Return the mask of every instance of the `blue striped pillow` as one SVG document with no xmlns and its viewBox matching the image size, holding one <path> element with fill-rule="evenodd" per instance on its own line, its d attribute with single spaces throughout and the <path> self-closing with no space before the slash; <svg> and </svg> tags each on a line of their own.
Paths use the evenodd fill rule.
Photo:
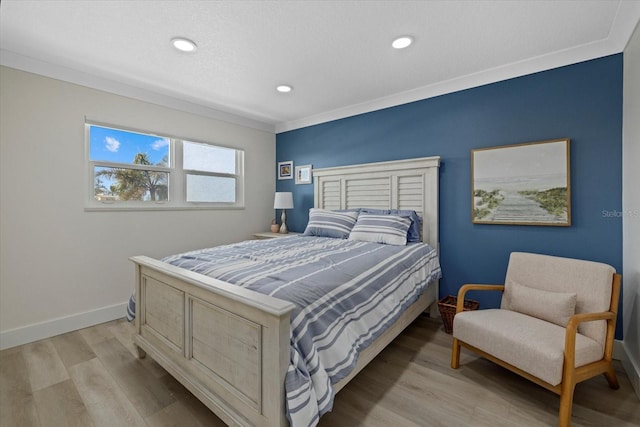
<svg viewBox="0 0 640 427">
<path fill-rule="evenodd" d="M 360 213 L 367 213 L 381 215 L 395 215 L 405 217 L 409 217 L 411 220 L 411 224 L 409 228 L 407 238 L 407 242 L 420 242 L 423 240 L 421 238 L 422 234 L 421 230 L 422 226 L 422 218 L 418 215 L 416 211 L 412 210 L 405 210 L 389 209 L 385 210 L 368 208 L 362 208 Z"/>
<path fill-rule="evenodd" d="M 378 215 L 361 213 L 349 236 L 349 240 L 354 240 L 403 246 L 407 244 L 407 234 L 411 221 L 409 218 L 392 215 Z"/>
<path fill-rule="evenodd" d="M 309 209 L 309 221 L 305 230 L 304 235 L 309 236 L 328 237 L 346 239 L 355 224 L 358 217 L 358 212 L 341 212 L 314 208 Z"/>
</svg>

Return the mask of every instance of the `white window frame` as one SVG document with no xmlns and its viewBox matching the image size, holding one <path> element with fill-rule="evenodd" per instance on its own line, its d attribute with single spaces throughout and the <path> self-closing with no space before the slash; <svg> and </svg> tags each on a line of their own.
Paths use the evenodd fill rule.
<svg viewBox="0 0 640 427">
<path fill-rule="evenodd" d="M 209 209 L 213 210 L 236 209 L 244 209 L 244 150 L 237 148 L 210 142 L 166 135 L 151 131 L 136 129 L 94 121 L 85 120 L 85 163 L 86 167 L 85 176 L 87 180 L 87 190 L 85 211 L 130 211 L 153 210 L 188 210 Z M 140 133 L 169 139 L 170 143 L 169 153 L 170 167 L 162 167 L 150 165 L 140 165 L 90 160 L 90 126 L 97 126 L 115 129 L 127 132 Z M 168 201 L 139 201 L 95 200 L 95 167 L 111 167 L 164 172 L 168 173 Z M 235 150 L 236 173 L 232 174 L 183 169 L 183 141 L 194 143 L 211 145 L 215 147 Z M 186 174 L 232 178 L 236 179 L 236 202 L 186 202 Z"/>
</svg>

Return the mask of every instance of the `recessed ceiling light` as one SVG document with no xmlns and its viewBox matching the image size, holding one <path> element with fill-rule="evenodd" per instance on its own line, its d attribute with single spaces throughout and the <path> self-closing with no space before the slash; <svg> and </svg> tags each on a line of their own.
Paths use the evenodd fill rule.
<svg viewBox="0 0 640 427">
<path fill-rule="evenodd" d="M 188 39 L 180 37 L 176 37 L 171 40 L 171 44 L 177 49 L 183 52 L 192 52 L 196 50 L 197 49 L 197 45 L 192 41 Z"/>
<path fill-rule="evenodd" d="M 292 91 L 293 89 L 293 87 L 289 85 L 278 85 L 276 88 L 277 91 L 283 93 L 287 93 Z"/>
<path fill-rule="evenodd" d="M 411 45 L 413 41 L 413 37 L 409 36 L 403 36 L 396 38 L 392 43 L 392 47 L 396 49 L 403 49 Z"/>
</svg>

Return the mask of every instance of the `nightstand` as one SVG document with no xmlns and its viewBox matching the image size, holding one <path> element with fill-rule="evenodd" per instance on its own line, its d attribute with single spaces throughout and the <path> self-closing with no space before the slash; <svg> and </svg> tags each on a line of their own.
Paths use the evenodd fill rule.
<svg viewBox="0 0 640 427">
<path fill-rule="evenodd" d="M 301 235 L 303 233 L 290 232 L 285 234 L 269 232 L 258 232 L 260 233 L 255 233 L 253 234 L 254 238 L 259 240 L 264 239 L 269 239 L 278 238 L 297 235 Z"/>
</svg>

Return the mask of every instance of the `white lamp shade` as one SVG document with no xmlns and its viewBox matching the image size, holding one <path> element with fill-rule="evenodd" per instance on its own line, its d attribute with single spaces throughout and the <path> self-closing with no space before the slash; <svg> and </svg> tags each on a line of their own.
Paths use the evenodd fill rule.
<svg viewBox="0 0 640 427">
<path fill-rule="evenodd" d="M 291 192 L 276 192 L 274 202 L 274 209 L 293 209 L 293 200 Z"/>
</svg>

